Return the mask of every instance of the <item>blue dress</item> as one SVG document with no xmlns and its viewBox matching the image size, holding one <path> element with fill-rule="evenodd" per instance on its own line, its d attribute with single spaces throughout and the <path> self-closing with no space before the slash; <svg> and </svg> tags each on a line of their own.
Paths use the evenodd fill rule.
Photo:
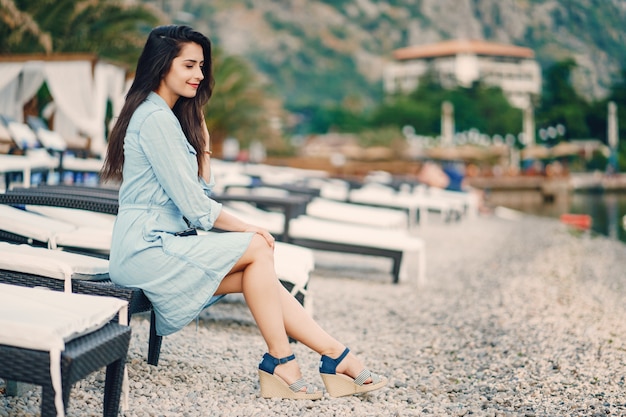
<svg viewBox="0 0 626 417">
<path fill-rule="evenodd" d="M 131 118 L 124 141 L 123 181 L 119 193 L 119 209 L 113 232 L 110 259 L 110 276 L 112 281 L 120 285 L 141 288 L 152 303 L 156 317 L 156 332 L 164 336 L 180 330 L 197 316 L 214 294 L 221 281 L 245 252 L 252 237 L 253 233 L 215 233 L 181 237 L 174 234 L 188 228 L 186 220 L 194 227 L 210 231 L 223 206 L 210 198 L 213 181 L 208 185 L 199 175 L 195 149 L 188 143 L 178 120 L 164 100 L 153 92 L 137 109 Z"/>
</svg>

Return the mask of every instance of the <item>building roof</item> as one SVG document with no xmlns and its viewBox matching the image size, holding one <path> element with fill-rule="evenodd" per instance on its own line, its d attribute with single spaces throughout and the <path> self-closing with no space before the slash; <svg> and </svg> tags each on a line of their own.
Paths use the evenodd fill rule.
<svg viewBox="0 0 626 417">
<path fill-rule="evenodd" d="M 520 58 L 534 58 L 534 51 L 529 48 L 512 45 L 502 44 L 489 42 L 482 40 L 450 40 L 433 44 L 412 46 L 395 50 L 392 56 L 397 60 L 405 60 L 451 56 L 459 54 L 471 54 L 493 56 L 500 56 Z"/>
</svg>

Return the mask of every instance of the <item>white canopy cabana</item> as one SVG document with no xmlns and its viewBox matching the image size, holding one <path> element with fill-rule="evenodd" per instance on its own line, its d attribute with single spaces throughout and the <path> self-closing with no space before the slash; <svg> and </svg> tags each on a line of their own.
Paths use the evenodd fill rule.
<svg viewBox="0 0 626 417">
<path fill-rule="evenodd" d="M 0 113 L 21 122 L 23 121 L 23 107 L 37 92 L 43 83 L 46 83 L 52 96 L 54 105 L 54 130 L 64 137 L 68 138 L 77 136 L 79 131 L 91 137 L 91 152 L 97 155 L 102 155 L 106 149 L 105 122 L 107 101 L 112 100 L 114 114 L 118 114 L 124 101 L 126 72 L 124 68 L 99 60 L 95 55 L 79 54 L 62 54 L 58 55 L 22 55 L 0 56 Z"/>
</svg>

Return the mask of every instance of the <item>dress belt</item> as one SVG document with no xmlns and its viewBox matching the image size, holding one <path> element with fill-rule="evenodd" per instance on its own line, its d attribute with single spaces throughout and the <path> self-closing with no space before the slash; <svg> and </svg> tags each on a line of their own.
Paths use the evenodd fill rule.
<svg viewBox="0 0 626 417">
<path fill-rule="evenodd" d="M 123 204 L 118 207 L 118 212 L 125 211 L 135 210 L 148 211 L 157 211 L 175 215 L 181 215 L 179 209 L 174 206 L 171 207 L 155 205 L 145 204 Z"/>
</svg>

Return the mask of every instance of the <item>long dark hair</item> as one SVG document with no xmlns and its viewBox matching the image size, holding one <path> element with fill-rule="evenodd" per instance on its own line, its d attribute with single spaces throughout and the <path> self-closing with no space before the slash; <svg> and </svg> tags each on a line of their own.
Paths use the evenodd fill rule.
<svg viewBox="0 0 626 417">
<path fill-rule="evenodd" d="M 206 144 L 202 124 L 204 116 L 203 108 L 212 95 L 214 79 L 212 74 L 211 43 L 207 37 L 187 26 L 168 25 L 154 28 L 150 33 L 138 62 L 134 80 L 127 94 L 125 103 L 109 136 L 108 149 L 101 175 L 102 180 L 121 180 L 124 157 L 123 147 L 125 134 L 132 116 L 136 109 L 147 97 L 150 93 L 157 90 L 161 81 L 168 73 L 175 58 L 179 55 L 183 45 L 192 42 L 202 46 L 205 61 L 202 71 L 204 76 L 193 98 L 180 97 L 177 101 L 172 110 L 180 122 L 184 133 L 192 147 L 196 150 L 199 169 L 201 173 L 204 161 L 203 154 Z"/>
</svg>

